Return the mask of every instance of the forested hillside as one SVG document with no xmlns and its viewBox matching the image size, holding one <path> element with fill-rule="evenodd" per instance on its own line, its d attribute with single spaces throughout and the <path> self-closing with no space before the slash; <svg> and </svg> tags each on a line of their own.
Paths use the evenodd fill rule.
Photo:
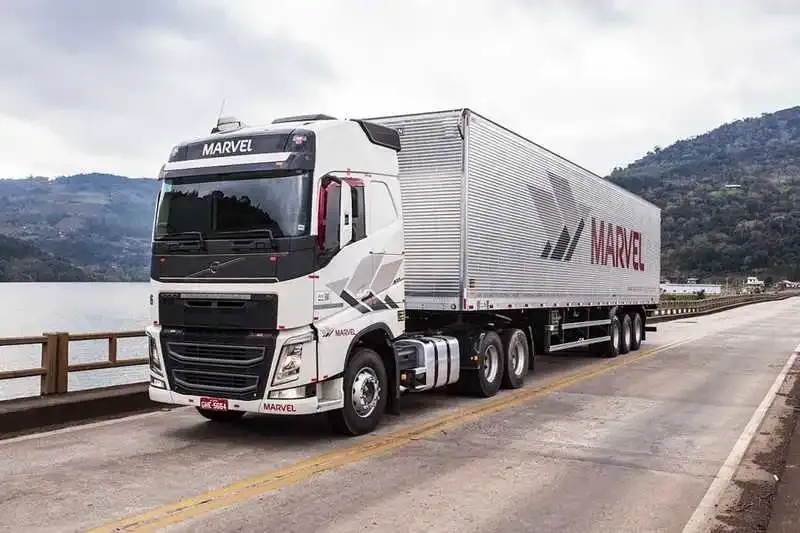
<svg viewBox="0 0 800 533">
<path fill-rule="evenodd" d="M 729 123 L 700 136 L 678 142 L 664 149 L 657 148 L 627 167 L 615 169 L 608 178 L 662 208 L 662 276 L 667 277 L 694 276 L 709 279 L 733 276 L 759 275 L 765 277 L 800 279 L 800 106 Z"/>
<path fill-rule="evenodd" d="M 92 277 L 82 270 L 64 259 L 55 257 L 26 242 L 0 235 L 0 281 L 17 282 L 37 281 L 46 282 L 92 281 Z"/>
<path fill-rule="evenodd" d="M 81 267 L 95 279 L 112 281 L 148 280 L 149 252 L 152 219 L 159 183 L 151 179 L 135 179 L 103 174 L 83 174 L 54 179 L 36 178 L 13 180 L 0 180 L 0 233 L 28 243 L 37 249 L 53 254 Z M 0 250 L 0 260 L 5 258 Z"/>
</svg>

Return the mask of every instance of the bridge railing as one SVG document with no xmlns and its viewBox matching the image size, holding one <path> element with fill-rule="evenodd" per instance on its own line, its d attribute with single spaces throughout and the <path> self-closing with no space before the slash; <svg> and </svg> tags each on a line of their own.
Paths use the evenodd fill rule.
<svg viewBox="0 0 800 533">
<path fill-rule="evenodd" d="M 0 338 L 0 347 L 15 346 L 41 346 L 41 364 L 37 367 L 0 371 L 0 381 L 41 376 L 40 395 L 62 394 L 68 392 L 68 376 L 70 372 L 81 372 L 104 369 L 143 365 L 149 363 L 149 357 L 118 359 L 117 354 L 118 339 L 145 337 L 144 330 L 72 334 L 65 332 L 44 333 L 40 336 Z M 106 360 L 70 364 L 70 343 L 81 341 L 107 341 Z M 3 354 L 0 350 L 0 362 Z"/>
<path fill-rule="evenodd" d="M 73 334 L 62 332 L 44 333 L 39 336 L 0 338 L 0 368 L 2 368 L 3 354 L 2 347 L 15 346 L 41 346 L 41 362 L 40 366 L 11 370 L 0 370 L 0 390 L 4 381 L 40 376 L 41 380 L 39 396 L 68 393 L 68 378 L 71 373 L 113 368 L 147 365 L 150 357 L 142 357 L 118 359 L 117 354 L 118 339 L 145 338 L 144 330 Z M 709 312 L 739 305 L 783 298 L 794 294 L 787 293 L 708 297 L 701 299 L 662 300 L 652 316 L 658 320 Z M 82 341 L 103 341 L 107 341 L 107 352 L 105 360 L 90 362 L 70 363 L 70 343 Z"/>
<path fill-rule="evenodd" d="M 671 300 L 662 300 L 653 314 L 654 317 L 690 315 L 698 314 L 717 310 L 729 307 L 749 303 L 756 303 L 762 301 L 768 301 L 786 296 L 789 294 L 774 293 L 770 294 L 737 295 L 709 297 L 699 299 L 683 298 L 679 298 Z"/>
</svg>

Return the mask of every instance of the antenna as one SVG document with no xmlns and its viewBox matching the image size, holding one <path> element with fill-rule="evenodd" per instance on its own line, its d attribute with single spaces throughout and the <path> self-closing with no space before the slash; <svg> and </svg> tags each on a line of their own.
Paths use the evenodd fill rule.
<svg viewBox="0 0 800 533">
<path fill-rule="evenodd" d="M 224 108 L 226 101 L 223 97 L 219 112 L 218 117 L 218 121 L 219 123 L 219 119 L 222 118 L 222 114 L 224 110 Z"/>
</svg>

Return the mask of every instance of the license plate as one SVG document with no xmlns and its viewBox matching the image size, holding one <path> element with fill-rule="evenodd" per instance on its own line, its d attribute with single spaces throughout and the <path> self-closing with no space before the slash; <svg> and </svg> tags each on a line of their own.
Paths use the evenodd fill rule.
<svg viewBox="0 0 800 533">
<path fill-rule="evenodd" d="M 200 398 L 200 408 L 207 409 L 217 411 L 228 411 L 228 402 L 226 399 L 210 398 Z"/>
</svg>

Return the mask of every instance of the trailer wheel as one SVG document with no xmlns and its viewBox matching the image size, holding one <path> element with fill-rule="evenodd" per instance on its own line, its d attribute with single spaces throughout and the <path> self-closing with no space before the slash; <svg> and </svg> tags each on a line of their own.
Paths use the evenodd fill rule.
<svg viewBox="0 0 800 533">
<path fill-rule="evenodd" d="M 329 421 L 334 431 L 343 435 L 354 436 L 368 433 L 376 428 L 380 421 L 384 412 L 388 396 L 388 380 L 384 363 L 376 352 L 370 349 L 362 347 L 357 349 L 348 363 L 343 376 L 344 398 L 344 408 L 329 413 Z"/>
<path fill-rule="evenodd" d="M 633 352 L 637 350 L 641 347 L 643 336 L 643 332 L 644 330 L 642 316 L 640 312 L 633 312 L 632 315 L 632 338 L 630 348 Z"/>
<path fill-rule="evenodd" d="M 622 315 L 621 326 L 622 324 L 620 337 L 619 350 L 620 354 L 625 354 L 630 352 L 632 343 L 632 322 L 630 314 L 625 313 Z"/>
<path fill-rule="evenodd" d="M 224 423 L 234 422 L 242 418 L 245 413 L 242 411 L 218 411 L 196 407 L 198 413 L 207 419 L 215 422 Z"/>
<path fill-rule="evenodd" d="M 610 333 L 611 338 L 605 345 L 606 349 L 602 351 L 603 356 L 609 358 L 614 358 L 620 354 L 621 336 L 621 323 L 619 317 L 615 315 L 611 318 Z"/>
<path fill-rule="evenodd" d="M 505 363 L 505 370 L 502 382 L 502 387 L 510 389 L 515 389 L 522 386 L 529 368 L 529 357 L 528 340 L 524 332 L 519 329 L 513 329 L 503 332 L 502 338 L 505 355 L 504 359 Z"/>
<path fill-rule="evenodd" d="M 478 368 L 474 370 L 463 370 L 460 380 L 466 392 L 479 397 L 490 397 L 495 395 L 499 390 L 503 379 L 505 364 L 503 345 L 499 335 L 494 330 L 485 333 L 480 343 L 478 351 Z"/>
</svg>

